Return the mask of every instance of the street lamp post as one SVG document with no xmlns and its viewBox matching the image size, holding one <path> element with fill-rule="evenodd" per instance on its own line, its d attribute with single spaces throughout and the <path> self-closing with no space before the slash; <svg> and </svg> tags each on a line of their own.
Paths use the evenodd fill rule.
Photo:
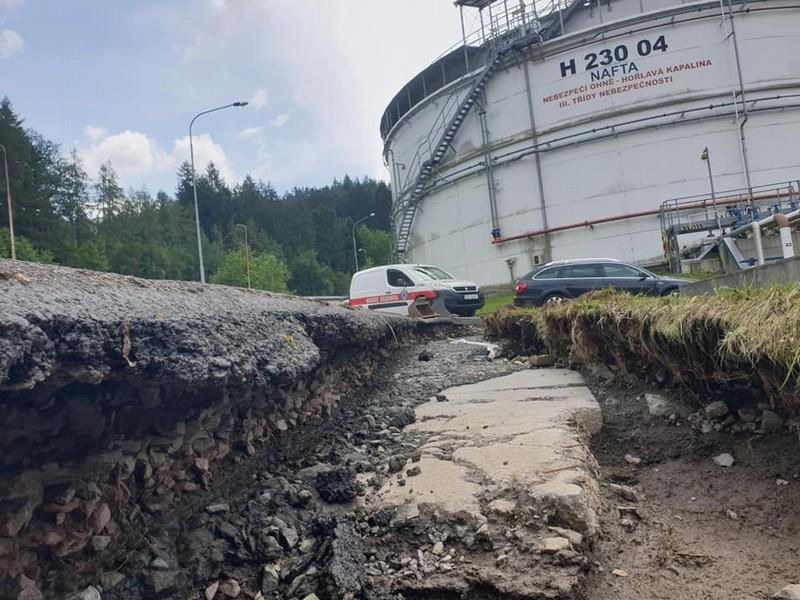
<svg viewBox="0 0 800 600">
<path fill-rule="evenodd" d="M 192 128 L 195 120 L 201 116 L 228 108 L 233 107 L 244 107 L 249 103 L 245 101 L 240 101 L 203 111 L 194 116 L 190 122 L 189 130 L 190 146 L 190 154 L 195 217 L 200 277 L 201 284 L 206 282 L 205 275 L 201 238 L 199 216 L 195 169 L 193 147 L 193 135 Z"/>
<path fill-rule="evenodd" d="M 717 228 L 721 230 L 720 219 L 717 207 L 716 198 L 713 179 L 711 165 L 710 154 L 708 148 L 706 146 L 701 154 L 701 160 L 705 161 L 707 166 L 710 187 L 712 200 L 717 227 Z"/>
<path fill-rule="evenodd" d="M 358 272 L 359 268 L 358 261 L 358 254 L 357 243 L 355 234 L 357 226 L 361 223 L 365 221 L 374 216 L 375 216 L 374 211 L 368 215 L 364 217 L 359 220 L 354 222 L 352 229 L 352 236 L 354 255 L 355 268 L 355 272 Z"/>
<path fill-rule="evenodd" d="M 250 261 L 250 255 L 247 234 L 247 228 L 245 224 L 236 224 L 237 227 L 242 227 L 244 232 L 245 257 L 246 265 L 247 287 L 251 289 Z"/>
<path fill-rule="evenodd" d="M 3 152 L 4 162 L 4 167 L 6 187 L 7 198 L 8 220 L 9 226 L 11 257 L 12 260 L 16 260 L 15 239 L 13 221 L 13 209 L 10 185 L 10 179 L 7 155 L 7 152 L 5 146 L 0 144 L 0 148 Z"/>
</svg>

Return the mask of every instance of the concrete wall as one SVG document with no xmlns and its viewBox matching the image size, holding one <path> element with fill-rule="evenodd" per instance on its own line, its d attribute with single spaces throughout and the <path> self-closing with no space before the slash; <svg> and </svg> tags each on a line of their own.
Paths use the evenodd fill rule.
<svg viewBox="0 0 800 600">
<path fill-rule="evenodd" d="M 750 269 L 716 277 L 712 279 L 701 281 L 680 288 L 680 296 L 695 296 L 712 293 L 715 289 L 725 287 L 732 288 L 746 286 L 764 287 L 775 284 L 781 284 L 800 283 L 800 256 L 790 259 Z"/>
</svg>

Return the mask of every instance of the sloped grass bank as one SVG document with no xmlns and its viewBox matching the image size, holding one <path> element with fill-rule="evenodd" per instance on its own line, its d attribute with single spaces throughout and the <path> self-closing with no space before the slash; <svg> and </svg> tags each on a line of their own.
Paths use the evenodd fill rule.
<svg viewBox="0 0 800 600">
<path fill-rule="evenodd" d="M 518 354 L 534 354 L 548 351 L 577 364 L 604 363 L 615 371 L 647 376 L 656 371 L 664 372 L 675 383 L 704 396 L 713 395 L 723 389 L 748 391 L 794 412 L 800 402 L 800 288 L 796 286 L 777 286 L 772 288 L 724 290 L 710 296 L 687 298 L 650 298 L 606 291 L 591 294 L 574 301 L 539 309 L 512 309 L 498 312 L 485 319 L 489 338 L 506 341 Z"/>
</svg>

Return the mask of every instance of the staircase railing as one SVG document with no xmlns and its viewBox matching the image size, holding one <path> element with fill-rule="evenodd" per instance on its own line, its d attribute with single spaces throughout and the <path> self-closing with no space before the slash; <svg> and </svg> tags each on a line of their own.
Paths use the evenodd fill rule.
<svg viewBox="0 0 800 600">
<path fill-rule="evenodd" d="M 479 98 L 484 92 L 486 85 L 496 69 L 503 60 L 505 52 L 494 49 L 484 68 L 475 78 L 466 95 L 454 94 L 446 100 L 425 140 L 421 143 L 412 159 L 406 167 L 406 176 L 401 184 L 393 212 L 393 220 L 395 227 L 395 253 L 402 259 L 408 247 L 408 243 L 419 203 L 426 194 L 431 179 L 437 167 L 444 159 L 456 135 Z"/>
</svg>

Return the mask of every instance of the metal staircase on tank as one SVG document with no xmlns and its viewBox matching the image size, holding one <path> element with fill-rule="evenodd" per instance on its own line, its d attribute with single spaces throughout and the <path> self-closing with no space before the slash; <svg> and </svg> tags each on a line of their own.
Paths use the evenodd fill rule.
<svg viewBox="0 0 800 600">
<path fill-rule="evenodd" d="M 395 251 L 398 257 L 402 260 L 407 249 L 413 224 L 420 202 L 426 194 L 427 188 L 436 167 L 442 162 L 456 135 L 472 109 L 482 95 L 489 80 L 503 60 L 506 51 L 493 50 L 484 69 L 475 79 L 469 92 L 457 106 L 457 110 L 452 112 L 454 101 L 447 102 L 438 116 L 432 132 L 434 139 L 437 132 L 441 132 L 437 142 L 428 151 L 424 151 L 426 144 L 421 145 L 409 166 L 409 170 L 418 165 L 415 176 L 411 171 L 405 181 L 412 181 L 400 195 L 401 200 L 393 214 L 396 234 Z M 441 121 L 443 125 L 439 127 L 436 125 Z M 452 115 L 448 120 L 446 115 Z M 427 154 L 428 158 L 422 160 Z M 455 94 L 453 98 L 459 98 Z"/>
</svg>

